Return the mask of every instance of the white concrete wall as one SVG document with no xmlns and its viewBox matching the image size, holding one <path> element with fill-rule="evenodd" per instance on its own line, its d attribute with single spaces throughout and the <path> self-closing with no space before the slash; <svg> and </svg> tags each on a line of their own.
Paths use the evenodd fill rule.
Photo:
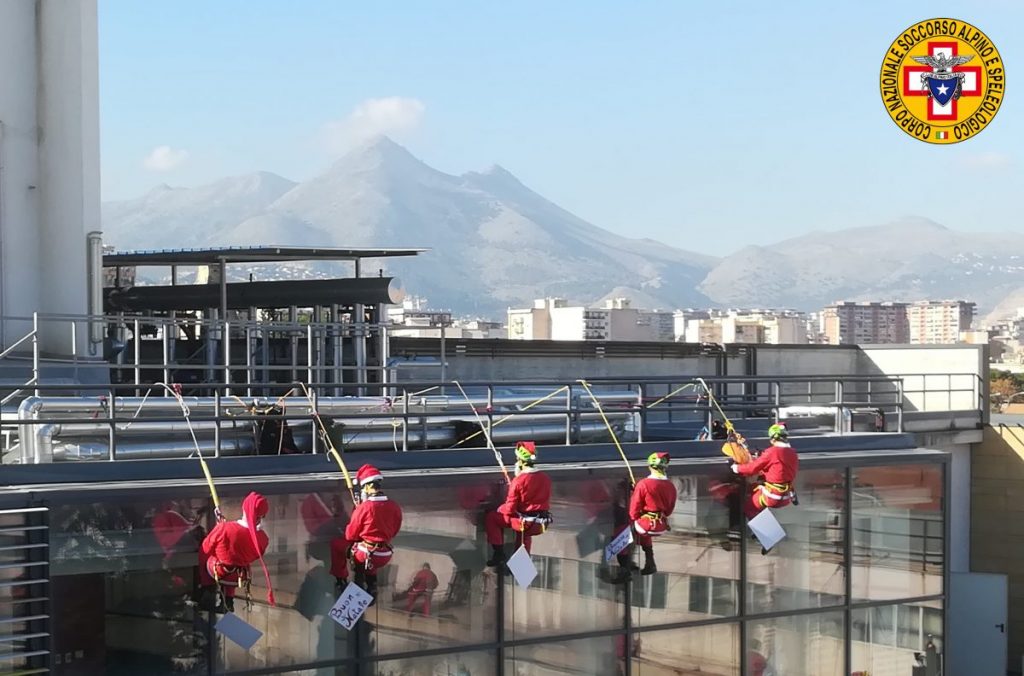
<svg viewBox="0 0 1024 676">
<path fill-rule="evenodd" d="M 987 363 L 986 346 L 976 345 L 917 346 L 886 346 L 861 346 L 863 363 L 861 367 L 865 375 L 874 372 L 891 376 L 898 376 L 903 379 L 908 410 L 932 411 L 977 410 L 979 397 L 978 388 L 983 388 L 982 396 L 987 394 L 988 367 Z M 964 390 L 949 394 L 949 389 Z M 951 377 L 946 374 L 961 374 Z"/>
<path fill-rule="evenodd" d="M 37 73 L 36 56 L 35 3 L 31 0 L 11 0 L 0 3 L 0 42 L 3 46 L 3 57 L 0 61 L 0 184 L 0 316 L 28 316 L 39 307 L 39 276 L 36 271 L 39 255 L 38 132 L 36 110 Z M 6 321 L 0 328 L 0 348 L 12 344 L 31 329 L 31 323 Z"/>
<path fill-rule="evenodd" d="M 29 315 L 35 311 L 50 314 L 83 314 L 87 313 L 86 232 L 100 228 L 97 0 L 6 0 L 0 4 L 0 39 L 4 55 L 0 62 L 0 218 L 0 316 Z M 43 324 L 40 347 L 44 352 L 65 355 L 71 351 L 69 325 Z M 28 327 L 23 323 L 6 324 L 0 342 L 7 346 L 25 334 Z M 86 332 L 80 332 L 78 350 L 84 355 Z"/>
</svg>

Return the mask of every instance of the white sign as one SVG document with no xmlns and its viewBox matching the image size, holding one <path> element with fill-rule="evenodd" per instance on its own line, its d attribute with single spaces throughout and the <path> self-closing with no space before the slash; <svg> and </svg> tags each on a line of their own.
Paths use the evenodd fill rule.
<svg viewBox="0 0 1024 676">
<path fill-rule="evenodd" d="M 766 550 L 770 550 L 779 542 L 786 537 L 786 533 L 775 517 L 770 508 L 765 508 L 756 516 L 748 522 L 749 527 L 762 546 Z"/>
<path fill-rule="evenodd" d="M 215 624 L 215 629 L 229 639 L 248 651 L 263 636 L 262 632 L 232 613 L 227 613 Z"/>
<path fill-rule="evenodd" d="M 351 630 L 361 617 L 372 601 L 372 596 L 356 584 L 350 582 L 329 612 L 330 617 L 347 630 Z"/>
<path fill-rule="evenodd" d="M 604 559 L 606 563 L 616 556 L 634 542 L 632 527 L 627 526 L 605 547 L 604 552 L 605 557 Z"/>
<path fill-rule="evenodd" d="M 524 588 L 528 588 L 537 575 L 537 570 L 524 546 L 520 546 L 514 554 L 507 560 L 507 565 L 520 587 Z"/>
</svg>

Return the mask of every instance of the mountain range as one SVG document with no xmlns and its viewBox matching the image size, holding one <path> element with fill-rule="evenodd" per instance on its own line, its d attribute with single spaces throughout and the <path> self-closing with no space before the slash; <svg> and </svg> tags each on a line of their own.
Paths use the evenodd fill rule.
<svg viewBox="0 0 1024 676">
<path fill-rule="evenodd" d="M 586 222 L 534 192 L 501 166 L 456 177 L 433 169 L 384 136 L 353 150 L 316 177 L 297 183 L 268 172 L 228 178 L 197 188 L 158 187 L 138 199 L 103 203 L 104 241 L 122 250 L 266 244 L 353 247 L 426 247 L 431 250 L 413 259 L 371 261 L 365 269 L 399 275 L 410 293 L 428 298 L 432 305 L 464 313 L 499 315 L 509 306 L 529 306 L 534 298 L 558 296 L 586 304 L 617 295 L 631 298 L 636 306 L 664 309 L 711 306 L 780 307 L 815 310 L 837 299 L 917 300 L 927 298 L 968 298 L 989 309 L 1024 286 L 1024 234 L 961 234 L 926 219 L 908 218 L 886 225 L 810 234 L 768 246 L 748 246 L 722 259 L 676 248 L 653 240 L 625 238 Z M 305 276 L 321 276 L 337 270 L 314 265 L 300 271 Z M 266 266 L 257 275 L 267 280 L 281 274 Z"/>
</svg>

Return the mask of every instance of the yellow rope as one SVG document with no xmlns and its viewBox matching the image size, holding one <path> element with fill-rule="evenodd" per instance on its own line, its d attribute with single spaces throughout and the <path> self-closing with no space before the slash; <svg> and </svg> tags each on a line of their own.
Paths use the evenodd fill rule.
<svg viewBox="0 0 1024 676">
<path fill-rule="evenodd" d="M 342 473 L 354 504 L 357 504 L 352 480 L 348 470 L 340 454 L 335 447 L 319 414 L 309 390 L 303 382 L 296 383 L 301 387 L 308 401 L 314 418 L 321 428 L 325 442 L 328 447 L 328 454 L 333 457 Z"/>
<path fill-rule="evenodd" d="M 590 396 L 593 402 L 604 422 L 611 436 L 614 443 L 627 467 L 632 485 L 635 486 L 636 482 L 634 474 L 624 451 L 613 429 L 598 400 L 594 394 L 590 389 L 587 382 L 582 379 L 577 380 L 584 388 Z"/>
<path fill-rule="evenodd" d="M 507 483 L 511 484 L 511 479 L 499 453 L 495 446 L 491 437 L 480 415 L 460 383 L 457 380 L 453 382 L 458 388 L 474 414 L 488 445 L 491 449 L 502 471 Z"/>
<path fill-rule="evenodd" d="M 709 400 L 722 417 L 724 421 L 727 433 L 734 436 L 739 437 L 732 423 L 727 416 L 715 397 L 711 389 L 703 378 L 697 378 L 698 381 L 703 387 L 708 394 Z M 740 444 L 749 454 L 750 450 L 745 440 L 741 441 L 737 438 Z"/>
<path fill-rule="evenodd" d="M 569 386 L 563 386 L 557 390 L 523 407 L 520 412 L 526 411 L 539 404 L 569 389 Z M 458 446 L 483 433 L 482 429 L 455 443 L 452 447 Z M 503 417 L 493 423 L 492 428 L 516 417 L 514 413 Z"/>
<path fill-rule="evenodd" d="M 687 390 L 687 389 L 696 387 L 696 383 L 690 383 L 674 390 L 668 394 L 649 405 L 645 407 L 649 409 L 656 406 L 673 397 L 683 391 Z"/>
<path fill-rule="evenodd" d="M 154 385 L 162 387 L 175 398 L 182 410 L 182 413 L 192 438 L 197 456 L 211 495 L 217 515 L 221 518 L 223 517 L 220 511 L 220 500 L 214 484 L 212 476 L 201 450 L 190 419 L 190 412 L 181 395 L 165 383 L 159 382 Z"/>
</svg>

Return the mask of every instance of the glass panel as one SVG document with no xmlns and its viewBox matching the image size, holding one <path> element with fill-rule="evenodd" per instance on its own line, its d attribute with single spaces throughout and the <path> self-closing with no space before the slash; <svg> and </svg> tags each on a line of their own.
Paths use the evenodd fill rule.
<svg viewBox="0 0 1024 676">
<path fill-rule="evenodd" d="M 621 506 L 619 480 L 613 472 L 591 473 L 585 478 L 572 478 L 580 475 L 552 471 L 553 491 L 551 511 L 555 520 L 543 535 L 533 537 L 531 558 L 539 574 L 526 590 L 519 587 L 508 572 L 504 573 L 505 639 L 512 640 L 556 633 L 581 632 L 624 627 L 625 586 L 612 584 L 611 577 L 618 568 L 603 563 L 603 547 L 616 532 L 617 498 Z M 495 589 L 494 576 L 490 569 L 484 575 L 484 585 L 489 592 Z M 513 553 L 512 534 L 506 533 L 506 552 Z M 666 593 L 663 584 L 659 596 L 664 607 Z"/>
<path fill-rule="evenodd" d="M 855 674 L 907 673 L 912 665 L 940 665 L 943 647 L 942 622 L 942 601 L 922 602 L 853 610 L 851 614 L 853 624 L 852 645 L 852 665 Z"/>
<path fill-rule="evenodd" d="M 620 676 L 625 673 L 625 634 L 588 639 L 529 645 L 506 649 L 505 673 L 511 676 L 564 676 L 568 675 L 591 676 Z M 490 673 L 481 670 L 481 674 Z"/>
<path fill-rule="evenodd" d="M 679 476 L 670 476 L 677 489 L 677 504 L 669 520 L 670 530 L 652 541 L 658 570 L 653 576 L 635 576 L 632 590 L 633 622 L 638 628 L 682 621 L 691 621 L 738 614 L 738 577 L 739 563 L 738 548 L 728 540 L 729 512 L 727 503 L 712 497 L 712 490 L 729 477 L 720 472 Z M 644 564 L 644 555 L 638 551 L 634 559 L 638 566 Z"/>
<path fill-rule="evenodd" d="M 852 588 L 855 600 L 879 600 L 932 595 L 942 593 L 944 530 L 942 510 L 943 467 L 927 465 L 853 468 L 853 532 L 854 536 Z"/>
<path fill-rule="evenodd" d="M 844 510 L 845 480 L 843 471 L 806 469 L 800 472 L 796 484 L 799 504 L 772 510 L 775 516 L 786 532 L 786 537 L 768 555 L 762 555 L 757 540 L 749 539 L 747 554 L 748 594 L 747 613 L 759 613 L 821 607 L 843 602 L 845 581 L 843 560 L 844 554 Z"/>
<path fill-rule="evenodd" d="M 844 627 L 843 612 L 837 611 L 818 614 L 795 616 L 752 622 L 748 626 L 748 637 L 745 658 L 747 662 L 747 673 L 756 676 L 771 673 L 789 676 L 840 676 L 844 670 Z"/>
<path fill-rule="evenodd" d="M 197 543 L 202 531 L 204 499 L 163 500 L 157 490 L 151 497 L 127 496 L 122 500 L 106 500 L 102 503 L 70 503 L 65 499 L 51 507 L 51 581 L 53 652 L 63 668 L 73 668 L 84 673 L 104 673 L 113 675 L 190 673 L 205 667 L 206 627 L 202 614 L 194 612 L 194 592 Z"/>
<path fill-rule="evenodd" d="M 369 673 L 379 676 L 489 676 L 497 671 L 497 653 L 488 651 L 470 651 L 431 656 L 424 656 L 390 660 L 378 662 Z"/>
<path fill-rule="evenodd" d="M 466 476 L 449 476 L 439 485 L 439 479 L 419 481 L 417 487 L 385 487 L 387 494 L 401 505 L 404 513 L 402 530 L 394 542 L 394 554 L 391 563 L 380 571 L 378 601 L 368 612 L 376 653 L 381 655 L 453 645 L 495 641 L 497 633 L 496 575 L 484 566 L 488 553 L 484 536 L 481 501 L 491 494 L 494 482 L 485 478 Z M 545 579 L 557 586 L 557 571 L 549 570 Z"/>
<path fill-rule="evenodd" d="M 665 676 L 679 674 L 696 674 L 712 676 L 738 676 L 740 672 L 739 624 L 721 624 L 711 626 L 650 632 L 635 635 L 633 646 L 632 674 L 636 676 Z"/>
</svg>

